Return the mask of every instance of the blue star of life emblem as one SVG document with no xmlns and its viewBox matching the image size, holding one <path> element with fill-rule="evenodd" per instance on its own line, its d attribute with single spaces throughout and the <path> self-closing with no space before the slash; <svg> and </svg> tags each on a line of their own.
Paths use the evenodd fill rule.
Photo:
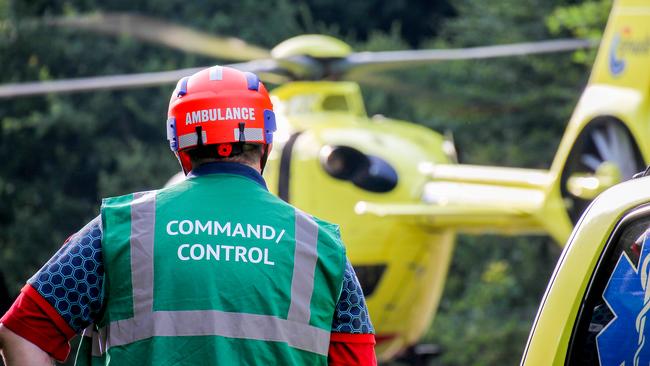
<svg viewBox="0 0 650 366">
<path fill-rule="evenodd" d="M 650 309 L 650 289 L 648 285 L 650 266 L 650 244 L 649 235 L 645 233 L 643 239 L 638 267 L 637 269 L 624 251 L 620 256 L 603 294 L 603 298 L 615 316 L 597 336 L 597 345 L 600 364 L 604 366 L 633 366 L 650 364 L 650 321 L 648 321 L 648 313 Z"/>
</svg>

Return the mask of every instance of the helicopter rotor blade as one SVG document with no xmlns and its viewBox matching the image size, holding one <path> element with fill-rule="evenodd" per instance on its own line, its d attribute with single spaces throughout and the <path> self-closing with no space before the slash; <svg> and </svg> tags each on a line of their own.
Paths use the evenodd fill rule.
<svg viewBox="0 0 650 366">
<path fill-rule="evenodd" d="M 68 93 L 100 90 L 136 88 L 176 83 L 179 79 L 204 69 L 204 67 L 196 67 L 169 71 L 114 75 L 49 81 L 6 84 L 0 85 L 0 99 L 9 99 L 28 96 L 58 93 Z M 276 73 L 277 65 L 274 60 L 257 60 L 253 61 L 226 65 L 244 71 L 256 72 L 263 80 L 275 83 L 281 83 L 285 81 L 286 76 L 280 73 Z"/>
<path fill-rule="evenodd" d="M 570 51 L 578 49 L 593 47 L 598 43 L 590 40 L 569 39 L 559 40 L 457 49 L 368 52 L 354 53 L 347 57 L 333 62 L 328 71 L 345 78 L 356 79 L 363 82 L 369 72 L 381 71 L 421 65 L 441 61 L 478 59 Z M 180 78 L 200 70 L 203 68 L 190 68 L 178 70 L 133 74 L 126 74 L 50 81 L 6 84 L 0 86 L 0 99 L 43 94 L 88 91 L 104 89 L 121 89 L 151 86 L 176 82 Z M 303 56 L 277 60 L 269 59 L 256 60 L 228 65 L 244 71 L 256 72 L 265 81 L 277 84 L 293 79 L 317 79 L 321 76 L 326 76 L 322 67 L 315 59 Z M 134 20 L 133 16 L 129 15 L 127 19 Z"/>
<path fill-rule="evenodd" d="M 177 82 L 181 78 L 202 69 L 200 68 L 191 68 L 171 71 L 130 74 L 121 74 L 105 76 L 92 77 L 57 80 L 53 81 L 33 82 L 6 84 L 0 85 L 0 99 L 9 99 L 27 96 L 39 95 L 57 93 L 65 93 L 91 91 L 113 89 L 123 89 L 153 86 Z"/>
<path fill-rule="evenodd" d="M 353 53 L 346 57 L 335 62 L 332 67 L 335 73 L 347 76 L 346 74 L 373 72 L 397 69 L 429 64 L 435 62 L 457 60 L 467 60 L 493 58 L 537 54 L 563 52 L 596 47 L 599 42 L 583 39 L 562 39 L 556 40 L 489 46 L 453 49 L 438 49 L 368 52 Z"/>
<path fill-rule="evenodd" d="M 277 60 L 269 59 L 263 59 L 261 60 L 254 60 L 246 62 L 229 64 L 223 66 L 228 66 L 243 71 L 251 72 L 256 74 L 265 82 L 276 84 L 281 84 L 293 80 L 293 78 L 281 64 Z"/>
<path fill-rule="evenodd" d="M 423 87 L 411 85 L 411 83 L 407 83 L 391 75 L 376 73 L 378 74 L 372 74 L 354 75 L 359 78 L 347 78 L 356 82 L 363 86 L 381 90 L 389 93 L 393 93 L 400 96 L 408 96 L 409 100 L 416 102 L 425 103 L 429 102 L 434 99 L 440 100 L 440 96 L 428 89 Z"/>
<path fill-rule="evenodd" d="M 209 34 L 181 25 L 140 15 L 125 13 L 97 13 L 95 14 L 70 17 L 47 18 L 43 21 L 46 25 L 87 30 L 112 35 L 128 35 L 137 39 L 159 44 L 184 51 L 227 60 L 250 60 L 270 57 L 270 51 L 250 44 L 240 39 L 232 37 L 221 37 Z"/>
</svg>

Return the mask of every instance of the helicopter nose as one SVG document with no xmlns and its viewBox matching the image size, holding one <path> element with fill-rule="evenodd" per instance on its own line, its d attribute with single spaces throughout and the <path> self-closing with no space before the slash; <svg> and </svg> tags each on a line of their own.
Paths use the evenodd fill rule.
<svg viewBox="0 0 650 366">
<path fill-rule="evenodd" d="M 356 149 L 348 146 L 331 146 L 327 145 L 322 148 L 320 153 L 321 159 L 321 164 L 326 172 L 331 176 L 336 179 L 349 181 L 359 188 L 372 192 L 379 193 L 385 193 L 394 189 L 398 182 L 398 175 L 395 169 L 385 160 L 377 156 L 367 155 Z"/>
</svg>

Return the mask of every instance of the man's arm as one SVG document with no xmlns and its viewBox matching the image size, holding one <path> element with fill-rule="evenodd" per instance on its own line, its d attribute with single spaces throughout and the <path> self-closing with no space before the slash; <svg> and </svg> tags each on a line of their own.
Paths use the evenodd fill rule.
<svg viewBox="0 0 650 366">
<path fill-rule="evenodd" d="M 101 252 L 101 221 L 98 217 L 68 239 L 61 249 L 29 280 L 10 309 L 0 320 L 3 328 L 60 362 L 66 359 L 70 351 L 69 340 L 95 320 L 101 309 L 103 301 L 102 291 L 103 283 L 103 262 Z M 12 348 L 20 344 L 11 342 L 3 344 L 3 351 L 8 359 L 19 357 L 24 352 L 28 350 L 24 347 Z M 17 364 L 32 365 L 21 361 Z"/>
<path fill-rule="evenodd" d="M 375 344 L 374 331 L 370 319 L 362 290 L 353 268 L 348 260 L 345 271 L 343 286 L 334 316 L 328 357 L 328 365 L 333 366 L 376 366 L 377 364 L 374 348 Z"/>
<path fill-rule="evenodd" d="M 0 323 L 0 353 L 1 353 L 6 366 L 32 365 L 35 366 L 52 366 L 54 363 L 51 357 L 37 346 L 25 339 L 14 333 L 10 330 Z"/>
</svg>

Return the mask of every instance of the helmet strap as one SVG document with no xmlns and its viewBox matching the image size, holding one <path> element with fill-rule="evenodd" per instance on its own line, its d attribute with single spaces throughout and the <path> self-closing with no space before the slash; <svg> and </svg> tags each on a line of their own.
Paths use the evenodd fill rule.
<svg viewBox="0 0 650 366">
<path fill-rule="evenodd" d="M 197 141 L 197 145 L 199 146 L 203 146 L 204 143 L 203 138 L 202 130 L 202 126 L 196 126 L 195 130 Z"/>
<path fill-rule="evenodd" d="M 266 163 L 269 155 L 270 149 L 270 144 L 265 144 L 263 147 L 263 153 L 261 157 L 260 164 L 260 173 L 263 174 Z"/>
<path fill-rule="evenodd" d="M 244 122 L 240 122 L 238 125 L 239 131 L 239 141 L 240 143 L 244 143 L 245 141 L 245 124 Z"/>
</svg>

